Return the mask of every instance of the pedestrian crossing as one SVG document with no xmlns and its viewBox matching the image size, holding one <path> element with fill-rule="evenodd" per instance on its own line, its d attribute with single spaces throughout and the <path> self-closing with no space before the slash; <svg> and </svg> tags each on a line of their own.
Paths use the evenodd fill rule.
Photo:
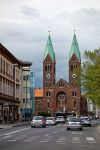
<svg viewBox="0 0 100 150">
<path fill-rule="evenodd" d="M 6 140 L 8 142 L 19 142 L 17 141 L 23 142 L 30 143 L 38 140 L 39 143 L 51 143 L 55 144 L 53 143 L 60 144 L 66 144 L 66 142 L 72 144 L 76 144 L 81 143 L 81 144 L 83 143 L 96 144 L 97 142 L 95 138 L 93 137 L 87 137 L 89 136 L 85 137 L 81 137 L 83 136 L 79 137 L 76 133 L 76 136 L 75 134 L 71 134 L 73 135 L 68 137 L 64 136 L 60 136 L 56 137 L 52 134 L 47 134 L 42 137 L 40 136 L 36 136 L 28 137 L 26 136 L 28 135 L 24 134 L 19 137 L 16 136 L 15 138 L 15 135 L 9 135 L 1 136 L 0 139 L 0 143 Z"/>
</svg>

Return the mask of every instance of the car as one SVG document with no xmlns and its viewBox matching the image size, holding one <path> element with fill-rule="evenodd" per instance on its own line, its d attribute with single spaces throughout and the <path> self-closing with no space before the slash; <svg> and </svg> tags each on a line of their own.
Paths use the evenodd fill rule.
<svg viewBox="0 0 100 150">
<path fill-rule="evenodd" d="M 56 121 L 55 117 L 46 117 L 46 125 L 56 125 Z"/>
<path fill-rule="evenodd" d="M 65 118 L 62 116 L 57 116 L 56 119 L 56 123 L 65 123 Z"/>
<path fill-rule="evenodd" d="M 82 121 L 83 126 L 87 126 L 91 127 L 91 119 L 87 116 L 82 116 L 81 118 L 80 116 L 81 123 Z"/>
<path fill-rule="evenodd" d="M 46 121 L 45 117 L 41 116 L 34 116 L 31 122 L 31 128 L 35 127 L 33 128 L 38 127 L 44 127 L 42 128 L 46 127 Z"/>
<path fill-rule="evenodd" d="M 67 121 L 67 130 L 74 129 L 76 129 L 83 130 L 83 126 L 79 118 L 77 117 L 70 117 Z"/>
</svg>

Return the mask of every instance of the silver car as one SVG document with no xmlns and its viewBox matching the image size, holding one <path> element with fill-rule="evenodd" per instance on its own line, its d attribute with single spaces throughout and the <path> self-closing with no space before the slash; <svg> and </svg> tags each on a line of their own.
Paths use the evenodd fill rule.
<svg viewBox="0 0 100 150">
<path fill-rule="evenodd" d="M 56 125 L 56 121 L 55 117 L 46 117 L 46 125 Z"/>
<path fill-rule="evenodd" d="M 91 127 L 91 119 L 87 116 L 82 116 L 81 118 L 80 116 L 81 123 L 82 121 L 83 126 L 87 126 Z"/>
<path fill-rule="evenodd" d="M 31 122 L 31 128 L 32 128 L 35 127 L 33 128 L 38 127 L 46 127 L 46 119 L 42 116 L 34 116 Z"/>
<path fill-rule="evenodd" d="M 67 130 L 74 129 L 76 129 L 83 130 L 83 126 L 79 118 L 77 117 L 72 117 L 68 119 L 67 122 Z"/>
<path fill-rule="evenodd" d="M 56 123 L 65 123 L 65 118 L 62 116 L 57 116 L 56 119 Z"/>
</svg>

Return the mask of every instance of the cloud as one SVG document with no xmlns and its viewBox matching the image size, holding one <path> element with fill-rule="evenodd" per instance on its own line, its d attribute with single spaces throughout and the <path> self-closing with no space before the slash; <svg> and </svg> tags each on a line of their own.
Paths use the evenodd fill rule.
<svg viewBox="0 0 100 150">
<path fill-rule="evenodd" d="M 42 69 L 43 55 L 47 41 L 48 33 L 49 28 L 51 32 L 51 36 L 53 45 L 56 56 L 56 68 L 57 72 L 56 74 L 56 78 L 58 81 L 61 77 L 68 81 L 68 68 L 69 52 L 73 36 L 74 25 L 75 27 L 76 25 L 76 32 L 77 38 L 81 52 L 81 53 L 85 50 L 92 50 L 96 48 L 100 47 L 100 21 L 99 23 L 100 17 L 100 11 L 97 9 L 90 7 L 92 8 L 81 8 L 70 12 L 66 9 L 61 9 L 60 11 L 60 4 L 59 6 L 59 10 L 57 9 L 51 11 L 53 15 L 49 15 L 46 10 L 47 10 L 41 2 L 42 8 L 41 10 L 40 7 L 40 3 L 38 7 L 38 3 L 40 1 L 34 1 L 34 4 L 37 4 L 37 5 L 32 5 L 32 0 L 30 4 L 25 3 L 28 1 L 25 0 L 25 2 L 21 0 L 21 4 L 17 5 L 18 2 L 16 0 L 16 4 L 14 7 L 14 3 L 8 6 L 8 3 L 4 3 L 6 4 L 6 8 L 10 8 L 5 10 L 7 11 L 2 14 L 0 12 L 0 42 L 7 48 L 19 59 L 27 60 L 28 61 L 32 61 L 33 65 L 32 70 L 35 71 L 36 86 L 42 86 Z M 44 7 L 45 15 L 43 15 L 42 10 Z M 12 8 L 13 10 L 15 9 L 16 10 L 12 12 Z M 52 7 L 55 8 L 55 5 Z M 55 11 L 54 15 L 53 11 Z M 12 0 L 9 1 L 12 2 Z"/>
<path fill-rule="evenodd" d="M 26 15 L 24 16 L 32 17 L 36 17 L 40 16 L 39 11 L 38 9 L 32 7 L 24 6 L 22 8 L 22 14 Z"/>
</svg>

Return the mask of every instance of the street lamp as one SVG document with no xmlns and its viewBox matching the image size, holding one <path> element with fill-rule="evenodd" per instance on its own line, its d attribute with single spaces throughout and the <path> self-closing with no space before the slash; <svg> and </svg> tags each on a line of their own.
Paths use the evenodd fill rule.
<svg viewBox="0 0 100 150">
<path fill-rule="evenodd" d="M 24 113 L 25 117 L 25 122 L 26 120 L 27 108 L 27 83 L 29 75 L 27 75 L 25 76 L 26 86 L 26 92 L 25 105 L 25 113 L 24 111 L 25 115 Z"/>
</svg>

